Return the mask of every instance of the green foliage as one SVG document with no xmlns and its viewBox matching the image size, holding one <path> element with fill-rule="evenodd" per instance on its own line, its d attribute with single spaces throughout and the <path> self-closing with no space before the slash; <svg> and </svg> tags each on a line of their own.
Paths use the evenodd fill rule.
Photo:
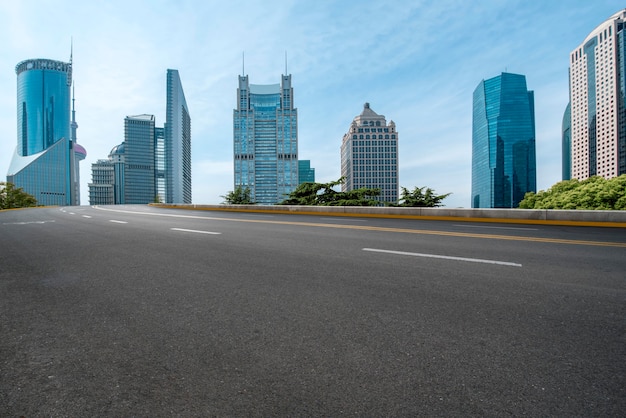
<svg viewBox="0 0 626 418">
<path fill-rule="evenodd" d="M 251 192 L 249 187 L 244 188 L 241 186 L 237 186 L 234 191 L 230 191 L 225 195 L 219 197 L 225 198 L 223 204 L 241 205 L 252 204 L 256 204 L 252 200 L 251 196 Z"/>
<path fill-rule="evenodd" d="M 404 187 L 401 187 L 401 197 L 398 204 L 390 204 L 390 206 L 399 207 L 438 207 L 443 206 L 442 201 L 452 193 L 440 195 L 436 195 L 433 189 L 424 187 L 416 187 L 411 191 Z"/>
<path fill-rule="evenodd" d="M 284 201 L 280 202 L 281 205 L 307 205 L 330 206 L 374 206 L 380 204 L 380 201 L 373 199 L 380 194 L 380 189 L 376 188 L 362 188 L 340 193 L 333 188 L 343 183 L 344 179 L 343 177 L 335 181 L 324 183 L 320 183 L 306 182 L 299 185 Z"/>
<path fill-rule="evenodd" d="M 23 191 L 23 188 L 17 188 L 11 183 L 0 182 L 0 209 L 6 209 L 28 207 L 33 207 L 37 205 L 36 199 L 31 195 Z"/>
<path fill-rule="evenodd" d="M 626 210 L 626 174 L 608 180 L 599 176 L 594 176 L 581 181 L 574 179 L 559 182 L 547 190 L 536 193 L 528 192 L 520 203 L 519 208 L 526 209 L 569 209 L 592 210 Z"/>
</svg>

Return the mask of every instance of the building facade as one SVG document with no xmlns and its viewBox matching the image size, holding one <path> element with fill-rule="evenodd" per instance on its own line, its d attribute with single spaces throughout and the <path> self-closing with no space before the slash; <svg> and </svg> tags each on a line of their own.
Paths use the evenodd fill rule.
<svg viewBox="0 0 626 418">
<path fill-rule="evenodd" d="M 239 76 L 239 85 L 237 91 L 237 106 L 233 114 L 234 158 L 234 187 L 250 188 L 252 200 L 258 204 L 275 204 L 285 199 L 298 185 L 298 145 L 297 112 L 293 102 L 293 90 L 291 82 L 291 75 L 283 75 L 280 84 L 262 85 L 249 84 L 248 76 Z"/>
<path fill-rule="evenodd" d="M 85 158 L 86 153 L 83 147 L 77 146 L 75 132 L 77 125 L 74 119 L 70 120 L 70 91 L 72 83 L 72 65 L 71 58 L 69 63 L 46 59 L 33 59 L 19 62 L 15 69 L 17 77 L 17 145 L 7 175 L 7 180 L 36 198 L 39 205 L 76 205 L 80 203 L 78 178 L 78 161 Z"/>
<path fill-rule="evenodd" d="M 570 53 L 569 74 L 570 83 L 571 129 L 570 170 L 571 178 L 582 179 L 597 175 L 607 178 L 615 177 L 626 173 L 626 110 L 624 100 L 626 92 L 626 42 L 625 38 L 626 8 L 616 13 L 593 30 L 578 47 Z"/>
<path fill-rule="evenodd" d="M 562 121 L 562 180 L 571 180 L 571 105 L 567 104 Z"/>
<path fill-rule="evenodd" d="M 109 154 L 108 159 L 102 159 L 92 164 L 92 182 L 88 184 L 90 205 L 102 205 L 125 204 L 125 192 L 124 188 L 125 178 L 125 142 L 114 147 Z"/>
<path fill-rule="evenodd" d="M 165 165 L 164 169 L 165 179 L 165 194 L 164 198 L 166 203 L 192 203 L 191 168 L 191 120 L 178 70 L 167 69 L 166 122 L 164 127 L 165 153 Z"/>
<path fill-rule="evenodd" d="M 527 192 L 536 191 L 535 123 L 534 118 L 534 93 L 527 89 L 525 76 L 503 72 L 501 75 L 480 82 L 473 94 L 472 159 L 472 208 L 516 208 Z"/>
<path fill-rule="evenodd" d="M 155 201 L 156 196 L 155 173 L 155 119 L 153 115 L 142 114 L 144 115 L 130 116 L 125 117 L 124 164 L 124 203 L 129 204 L 147 204 Z"/>
<path fill-rule="evenodd" d="M 369 103 L 365 103 L 363 110 L 360 115 L 354 118 L 348 131 L 343 137 L 341 148 L 341 175 L 344 179 L 342 186 L 343 192 L 361 188 L 378 188 L 382 191 L 376 199 L 382 202 L 397 203 L 399 186 L 398 151 L 398 135 L 395 124 L 392 120 L 387 124 L 385 116 L 379 115 L 371 109 Z"/>
<path fill-rule="evenodd" d="M 315 169 L 310 166 L 310 160 L 298 160 L 298 174 L 299 184 L 307 182 L 315 182 Z"/>
</svg>

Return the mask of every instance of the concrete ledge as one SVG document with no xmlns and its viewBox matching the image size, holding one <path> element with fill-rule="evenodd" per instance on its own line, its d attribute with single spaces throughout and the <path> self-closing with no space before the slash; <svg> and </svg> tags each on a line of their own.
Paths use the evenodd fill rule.
<svg viewBox="0 0 626 418">
<path fill-rule="evenodd" d="M 154 203 L 150 206 L 175 209 L 241 212 L 299 214 L 312 214 L 324 216 L 350 216 L 434 220 L 449 220 L 471 222 L 488 222 L 588 226 L 613 227 L 626 228 L 626 211 L 553 210 L 511 209 L 474 209 L 440 208 L 371 207 L 337 206 L 246 205 L 212 205 L 190 204 L 160 204 Z"/>
</svg>

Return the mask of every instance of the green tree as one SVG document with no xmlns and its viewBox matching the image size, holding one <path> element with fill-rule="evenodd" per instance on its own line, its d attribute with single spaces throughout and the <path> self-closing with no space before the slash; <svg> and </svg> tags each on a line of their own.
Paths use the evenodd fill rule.
<svg viewBox="0 0 626 418">
<path fill-rule="evenodd" d="M 23 191 L 23 188 L 17 188 L 11 183 L 0 182 L 0 209 L 6 209 L 28 207 L 33 207 L 37 205 L 36 199 L 31 195 Z"/>
<path fill-rule="evenodd" d="M 626 174 L 608 180 L 599 176 L 593 176 L 581 181 L 574 179 L 558 182 L 546 191 L 528 192 L 520 203 L 518 208 L 527 209 L 569 209 L 592 210 L 626 210 Z"/>
<path fill-rule="evenodd" d="M 411 191 L 404 187 L 401 187 L 401 197 L 398 204 L 392 204 L 389 206 L 404 207 L 439 207 L 444 205 L 440 203 L 452 193 L 449 193 L 441 195 L 437 195 L 433 189 L 424 187 L 416 187 Z"/>
<path fill-rule="evenodd" d="M 249 204 L 254 204 L 251 197 L 251 192 L 248 186 L 245 189 L 241 186 L 237 186 L 234 191 L 230 191 L 225 195 L 221 196 L 224 200 L 223 204 L 242 205 Z"/>
<path fill-rule="evenodd" d="M 343 183 L 345 179 L 342 177 L 336 181 L 325 183 L 320 183 L 308 182 L 302 183 L 279 204 L 284 205 L 307 205 L 330 206 L 373 206 L 381 203 L 374 198 L 380 195 L 380 189 L 374 188 L 361 188 L 345 192 L 336 191 L 334 188 Z"/>
</svg>

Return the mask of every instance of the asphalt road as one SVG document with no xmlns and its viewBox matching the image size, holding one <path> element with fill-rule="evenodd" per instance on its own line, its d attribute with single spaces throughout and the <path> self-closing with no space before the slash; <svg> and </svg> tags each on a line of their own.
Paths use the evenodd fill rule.
<svg viewBox="0 0 626 418">
<path fill-rule="evenodd" d="M 626 416 L 626 229 L 540 226 L 170 210 L 138 206 L 27 209 L 0 212 L 0 417 L 83 416 L 260 416 Z"/>
</svg>

